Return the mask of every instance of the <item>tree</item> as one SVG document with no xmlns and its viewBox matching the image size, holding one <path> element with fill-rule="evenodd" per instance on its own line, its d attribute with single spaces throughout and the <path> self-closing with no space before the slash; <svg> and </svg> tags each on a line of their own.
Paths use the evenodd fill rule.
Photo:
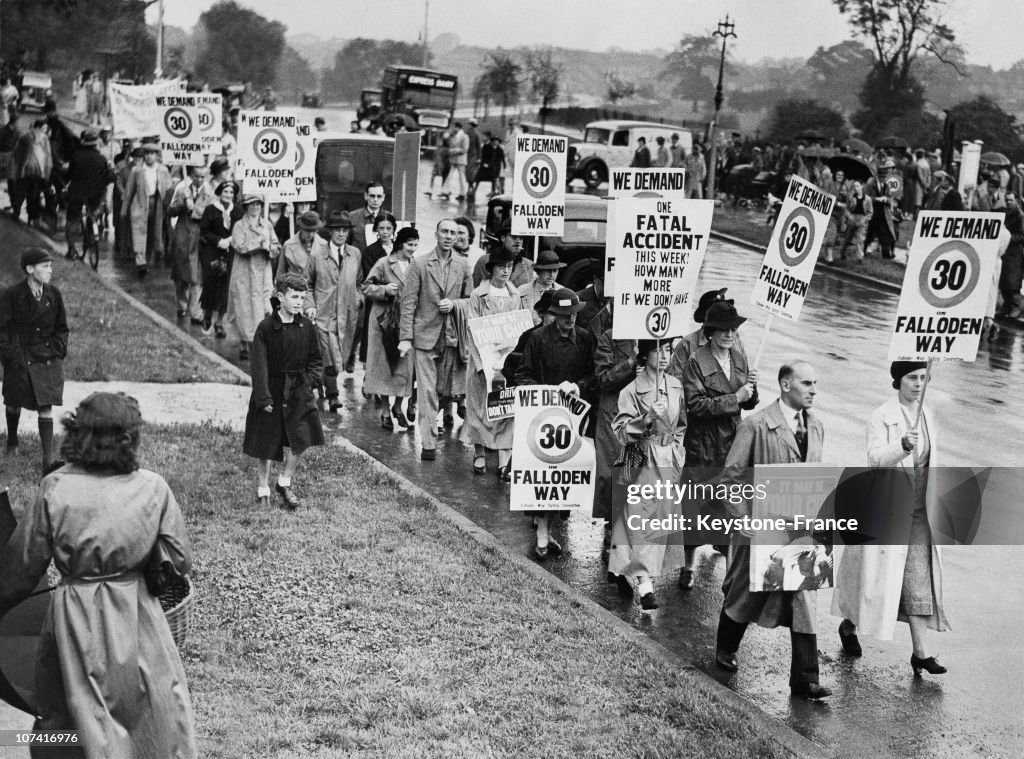
<svg viewBox="0 0 1024 759">
<path fill-rule="evenodd" d="M 873 66 L 874 59 L 870 50 L 858 41 L 848 40 L 828 48 L 818 47 L 814 54 L 807 60 L 807 67 L 813 71 L 818 90 L 828 92 L 833 101 L 847 112 L 855 111 L 858 101 L 856 96 Z"/>
<path fill-rule="evenodd" d="M 940 19 L 945 0 L 832 0 L 840 12 L 845 15 L 855 32 L 866 39 L 874 55 L 874 64 L 860 96 L 863 108 L 854 116 L 853 121 L 869 140 L 880 135 L 879 129 L 894 119 L 919 110 L 923 101 L 923 89 L 913 74 L 913 66 L 923 56 L 932 56 L 955 67 L 958 48 L 953 30 Z"/>
<path fill-rule="evenodd" d="M 615 72 L 606 72 L 604 76 L 607 86 L 607 95 L 608 99 L 612 104 L 616 104 L 621 100 L 631 97 L 636 93 L 637 87 L 635 83 L 626 80 L 622 78 Z"/>
<path fill-rule="evenodd" d="M 554 62 L 552 58 L 552 52 L 550 48 L 540 52 L 527 50 L 525 64 L 529 76 L 532 95 L 541 101 L 540 117 L 542 131 L 544 130 L 549 106 L 558 96 L 562 71 L 562 67 Z"/>
<path fill-rule="evenodd" d="M 716 75 L 721 53 L 715 37 L 709 32 L 704 35 L 685 35 L 674 50 L 664 60 L 664 68 L 658 76 L 659 79 L 675 82 L 672 94 L 678 97 L 692 100 L 694 110 L 699 109 L 699 101 L 713 97 L 716 85 L 710 75 Z M 728 54 L 726 60 L 726 70 L 731 70 Z"/>
<path fill-rule="evenodd" d="M 231 0 L 221 0 L 199 16 L 203 42 L 195 65 L 197 78 L 217 84 L 224 82 L 252 82 L 256 88 L 273 84 L 285 46 L 285 26 L 277 21 L 271 21 Z"/>
<path fill-rule="evenodd" d="M 968 102 L 960 103 L 949 110 L 949 116 L 955 125 L 957 140 L 982 140 L 984 144 L 983 151 L 999 151 L 1017 157 L 1024 147 L 1022 143 L 1022 126 L 1017 124 L 1014 116 L 1005 112 L 989 97 L 981 95 Z"/>
<path fill-rule="evenodd" d="M 275 77 L 275 87 L 283 96 L 288 97 L 294 94 L 301 103 L 301 93 L 317 90 L 318 78 L 307 61 L 296 51 L 290 46 L 286 46 Z"/>
<path fill-rule="evenodd" d="M 775 140 L 790 140 L 802 132 L 817 131 L 832 139 L 841 140 L 848 136 L 845 120 L 842 114 L 831 108 L 823 106 L 815 100 L 804 100 L 788 99 L 777 102 L 773 110 L 768 139 Z"/>
<path fill-rule="evenodd" d="M 363 88 L 379 86 L 384 69 L 390 64 L 420 65 L 422 61 L 422 46 L 393 40 L 375 40 L 363 38 L 356 38 L 347 42 L 335 55 L 334 67 L 325 73 L 324 89 L 327 97 L 351 102 L 357 100 Z"/>
<path fill-rule="evenodd" d="M 495 100 L 501 103 L 501 116 L 504 121 L 507 108 L 511 105 L 517 105 L 520 99 L 520 79 L 522 67 L 514 61 L 509 53 L 503 51 L 499 48 L 498 52 L 490 54 L 490 62 L 485 61 L 483 75 L 487 84 L 487 89 Z"/>
</svg>

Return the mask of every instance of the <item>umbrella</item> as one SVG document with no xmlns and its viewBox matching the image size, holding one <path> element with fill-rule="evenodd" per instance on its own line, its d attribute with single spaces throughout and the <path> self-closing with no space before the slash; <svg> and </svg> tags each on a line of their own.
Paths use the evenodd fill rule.
<svg viewBox="0 0 1024 759">
<path fill-rule="evenodd" d="M 903 138 L 896 136 L 888 136 L 879 141 L 876 145 L 876 148 L 885 149 L 905 150 L 909 148 L 909 143 Z"/>
<path fill-rule="evenodd" d="M 856 179 L 863 182 L 875 175 L 875 170 L 873 166 L 866 161 L 855 156 L 839 154 L 826 159 L 825 162 L 834 173 L 842 170 L 848 179 Z"/>
<path fill-rule="evenodd" d="M 992 151 L 984 153 L 980 157 L 980 163 L 999 167 L 1011 165 L 1011 161 L 1002 153 Z"/>
<path fill-rule="evenodd" d="M 843 145 L 850 153 L 857 152 L 864 154 L 869 155 L 873 152 L 872 147 L 862 140 L 855 138 L 851 138 L 843 143 Z"/>
</svg>

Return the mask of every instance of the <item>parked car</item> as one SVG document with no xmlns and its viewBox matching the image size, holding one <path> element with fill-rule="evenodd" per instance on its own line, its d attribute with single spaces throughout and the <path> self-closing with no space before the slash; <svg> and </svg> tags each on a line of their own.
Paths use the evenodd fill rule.
<svg viewBox="0 0 1024 759">
<path fill-rule="evenodd" d="M 604 262 L 608 206 L 606 198 L 590 195 L 569 193 L 566 197 L 564 231 L 562 237 L 527 237 L 524 241 L 524 254 L 535 261 L 538 248 L 554 250 L 567 267 L 561 270 L 558 279 L 560 284 L 574 290 L 581 290 L 591 282 L 591 258 Z M 509 193 L 491 199 L 488 203 L 487 217 L 478 237 L 480 248 L 487 248 L 490 241 L 497 240 L 503 221 L 511 212 L 512 198 Z"/>
<path fill-rule="evenodd" d="M 601 184 L 608 181 L 611 169 L 630 167 L 640 137 L 644 137 L 653 157 L 656 151 L 655 139 L 661 135 L 669 145 L 672 134 L 678 134 L 680 145 L 687 155 L 692 148 L 692 135 L 685 127 L 651 122 L 606 120 L 588 123 L 585 129 L 583 141 L 570 144 L 568 152 L 567 182 L 580 178 L 589 189 L 595 189 Z"/>
<path fill-rule="evenodd" d="M 39 72 L 25 71 L 23 77 L 19 103 L 19 110 L 24 111 L 30 108 L 43 112 L 46 101 L 52 97 L 52 77 L 48 74 Z"/>
<path fill-rule="evenodd" d="M 324 218 L 330 210 L 358 208 L 364 204 L 365 186 L 372 181 L 380 181 L 384 186 L 387 197 L 392 198 L 394 147 L 394 138 L 364 133 L 321 133 L 318 137 L 316 168 L 317 210 Z"/>
</svg>

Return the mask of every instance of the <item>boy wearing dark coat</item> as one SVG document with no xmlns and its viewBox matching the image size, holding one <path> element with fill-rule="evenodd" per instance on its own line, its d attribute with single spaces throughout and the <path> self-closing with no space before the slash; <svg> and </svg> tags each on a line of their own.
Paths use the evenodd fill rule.
<svg viewBox="0 0 1024 759">
<path fill-rule="evenodd" d="M 20 263 L 27 276 L 24 281 L 11 287 L 0 296 L 0 361 L 4 370 L 3 391 L 7 424 L 7 452 L 11 453 L 18 448 L 18 431 L 21 409 L 26 408 L 38 412 L 38 426 L 42 447 L 42 462 L 44 472 L 51 464 L 53 429 L 52 406 L 61 405 L 64 383 L 62 364 L 67 352 L 68 328 L 63 300 L 59 291 L 49 283 L 52 276 L 52 256 L 42 248 L 28 248 L 22 254 Z"/>
<path fill-rule="evenodd" d="M 250 359 L 253 388 L 247 416 L 243 447 L 244 454 L 259 459 L 257 503 L 262 506 L 269 505 L 270 490 L 268 485 L 271 461 L 285 461 L 275 489 L 282 499 L 284 509 L 293 510 L 301 504 L 291 488 L 291 480 L 301 455 L 308 447 L 325 444 L 318 408 L 314 399 L 313 388 L 318 387 L 322 364 L 315 324 L 301 313 L 307 289 L 305 278 L 297 273 L 284 273 L 277 279 L 276 288 L 281 307 L 260 323 L 253 338 Z"/>
</svg>

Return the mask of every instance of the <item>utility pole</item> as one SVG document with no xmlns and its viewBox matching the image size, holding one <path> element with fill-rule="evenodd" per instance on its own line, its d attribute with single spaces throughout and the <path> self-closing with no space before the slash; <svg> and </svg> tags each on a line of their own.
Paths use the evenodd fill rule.
<svg viewBox="0 0 1024 759">
<path fill-rule="evenodd" d="M 429 0 L 425 0 L 424 28 L 423 33 L 423 58 L 422 63 L 423 67 L 427 67 L 429 60 L 428 31 Z"/>
<path fill-rule="evenodd" d="M 163 76 L 163 58 L 164 36 L 164 0 L 159 0 L 158 7 L 158 19 L 157 42 L 155 76 L 158 79 Z"/>
<path fill-rule="evenodd" d="M 724 99 L 722 85 L 727 40 L 731 37 L 736 39 L 737 35 L 734 32 L 735 24 L 730 22 L 728 14 L 725 21 L 718 22 L 718 27 L 712 36 L 722 36 L 722 46 L 717 85 L 714 100 L 715 109 L 710 131 L 711 147 L 709 159 L 707 190 L 709 199 L 715 200 L 715 189 L 717 154 L 717 124 L 720 110 Z"/>
</svg>

